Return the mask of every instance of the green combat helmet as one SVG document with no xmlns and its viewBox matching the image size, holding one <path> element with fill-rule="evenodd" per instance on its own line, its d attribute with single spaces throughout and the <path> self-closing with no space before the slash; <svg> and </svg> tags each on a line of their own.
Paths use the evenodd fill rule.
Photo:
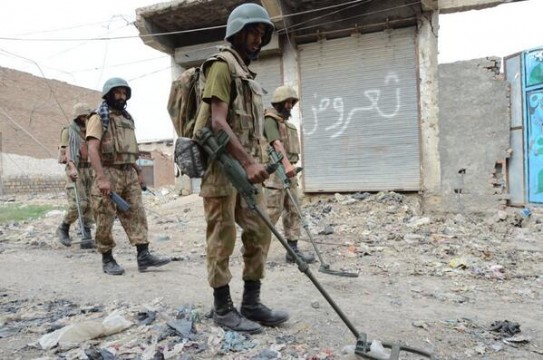
<svg viewBox="0 0 543 360">
<path fill-rule="evenodd" d="M 92 111 L 89 105 L 85 103 L 76 103 L 73 107 L 73 118 L 77 118 L 80 116 L 90 115 Z"/>
<path fill-rule="evenodd" d="M 293 103 L 292 106 L 294 106 L 299 100 L 295 90 L 290 86 L 288 85 L 282 85 L 275 89 L 272 95 L 272 98 L 271 103 L 274 104 L 282 103 L 288 99 L 293 99 Z"/>
<path fill-rule="evenodd" d="M 108 79 L 105 83 L 104 82 L 102 93 L 102 98 L 105 99 L 107 95 L 113 88 L 120 87 L 125 87 L 127 90 L 127 100 L 131 98 L 131 89 L 126 80 L 125 80 L 121 78 L 116 77 Z"/>
<path fill-rule="evenodd" d="M 274 30 L 274 26 L 266 9 L 258 4 L 250 3 L 246 3 L 235 8 L 230 14 L 227 21 L 225 40 L 230 41 L 231 37 L 242 30 L 247 24 L 256 24 L 260 23 L 266 26 L 266 33 L 263 37 L 261 47 L 263 47 L 269 43 Z"/>
</svg>

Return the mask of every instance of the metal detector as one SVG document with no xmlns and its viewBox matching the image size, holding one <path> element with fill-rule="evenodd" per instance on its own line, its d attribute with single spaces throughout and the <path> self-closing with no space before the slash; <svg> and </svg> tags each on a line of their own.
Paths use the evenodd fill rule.
<svg viewBox="0 0 543 360">
<path fill-rule="evenodd" d="M 433 359 L 433 355 L 428 352 L 400 344 L 382 343 L 383 347 L 390 351 L 389 357 L 385 359 L 380 355 L 376 356 L 370 353 L 372 342 L 367 340 L 367 335 L 358 331 L 328 293 L 321 285 L 311 272 L 308 264 L 303 261 L 292 249 L 270 221 L 266 213 L 259 209 L 254 196 L 257 192 L 256 187 L 250 183 L 244 170 L 241 165 L 227 154 L 225 147 L 229 141 L 228 134 L 221 129 L 216 136 L 207 128 L 201 128 L 196 133 L 196 140 L 206 153 L 210 156 L 209 161 L 218 161 L 229 180 L 246 202 L 249 208 L 256 212 L 284 247 L 294 258 L 299 270 L 305 274 L 311 281 L 357 339 L 355 350 L 355 354 L 368 359 L 381 360 L 399 360 L 402 353 L 414 354 L 422 356 L 429 359 Z"/>
<path fill-rule="evenodd" d="M 76 200 L 76 205 L 78 213 L 79 224 L 81 233 L 82 235 L 82 239 L 86 240 L 91 239 L 91 238 L 90 234 L 87 234 L 84 224 L 82 210 L 81 212 L 80 200 L 77 185 L 77 180 L 75 180 L 74 183 L 75 194 Z"/>
<path fill-rule="evenodd" d="M 281 162 L 283 155 L 275 150 L 272 146 L 268 145 L 268 154 L 273 163 L 279 164 L 276 172 L 282 184 L 283 189 L 286 191 L 299 217 L 320 262 L 319 272 L 331 275 L 346 277 L 358 277 L 359 273 L 354 273 L 336 270 L 332 270 L 329 265 L 324 261 L 309 229 L 309 225 L 303 216 L 301 208 L 290 190 L 291 181 L 286 174 L 285 170 Z M 302 171 L 301 167 L 296 167 L 296 174 Z"/>
</svg>

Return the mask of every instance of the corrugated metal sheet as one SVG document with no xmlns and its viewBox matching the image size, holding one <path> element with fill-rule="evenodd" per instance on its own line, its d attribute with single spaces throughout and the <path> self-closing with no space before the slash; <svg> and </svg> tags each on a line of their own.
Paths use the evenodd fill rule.
<svg viewBox="0 0 543 360">
<path fill-rule="evenodd" d="M 301 105 L 302 113 L 301 132 L 303 152 L 303 183 L 305 192 L 341 192 L 395 190 L 420 190 L 420 158 L 417 85 L 415 27 L 362 35 L 310 44 L 300 46 L 301 80 Z"/>
<path fill-rule="evenodd" d="M 524 159 L 524 143 L 523 139 L 524 135 L 523 116 L 523 112 L 522 108 L 523 100 L 521 79 L 522 75 L 521 66 L 521 56 L 518 54 L 505 59 L 505 75 L 507 80 L 511 85 L 511 143 L 512 153 L 508 163 L 508 184 L 510 196 L 510 205 L 524 205 L 526 202 L 525 197 L 525 182 Z"/>
<path fill-rule="evenodd" d="M 257 74 L 256 80 L 267 93 L 264 95 L 263 100 L 264 107 L 269 107 L 273 91 L 282 84 L 281 65 L 281 56 L 271 56 L 256 60 L 249 65 L 250 69 Z"/>
</svg>

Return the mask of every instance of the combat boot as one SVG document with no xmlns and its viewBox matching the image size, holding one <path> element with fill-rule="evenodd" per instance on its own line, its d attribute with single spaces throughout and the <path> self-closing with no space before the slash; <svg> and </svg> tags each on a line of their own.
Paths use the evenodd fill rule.
<svg viewBox="0 0 543 360">
<path fill-rule="evenodd" d="M 247 319 L 240 314 L 234 306 L 230 296 L 229 285 L 226 285 L 218 288 L 214 288 L 214 304 L 213 319 L 215 324 L 225 329 L 243 333 L 256 334 L 262 332 L 262 327 L 257 323 Z"/>
<path fill-rule="evenodd" d="M 151 254 L 148 249 L 148 244 L 140 244 L 142 245 L 137 245 L 137 249 L 138 253 L 137 258 L 138 270 L 141 272 L 145 271 L 149 267 L 159 267 L 167 264 L 172 260 L 166 257 L 162 258 Z"/>
<path fill-rule="evenodd" d="M 301 260 L 308 264 L 315 262 L 315 255 L 312 253 L 304 253 L 300 251 L 297 245 L 299 241 L 294 241 L 288 240 L 288 244 L 289 246 Z M 287 252 L 285 258 L 287 263 L 293 263 L 295 262 L 295 258 L 289 253 L 291 252 Z"/>
<path fill-rule="evenodd" d="M 71 245 L 71 240 L 69 236 L 69 232 L 70 224 L 63 222 L 62 222 L 60 226 L 57 229 L 56 233 L 60 242 L 65 246 L 68 247 L 72 246 Z"/>
<path fill-rule="evenodd" d="M 80 245 L 81 250 L 82 249 L 92 249 L 96 248 L 96 244 L 92 237 L 91 231 L 90 227 L 85 226 L 84 229 L 84 233 L 86 234 L 86 238 L 84 234 Z"/>
<path fill-rule="evenodd" d="M 240 314 L 244 316 L 248 319 L 266 326 L 276 326 L 288 320 L 289 316 L 287 312 L 280 310 L 271 310 L 260 302 L 260 294 L 261 282 L 258 280 L 254 281 L 245 281 L 244 290 Z"/>
<path fill-rule="evenodd" d="M 112 251 L 110 250 L 105 253 L 102 254 L 103 269 L 104 273 L 111 275 L 120 275 L 124 274 L 125 270 L 119 265 L 113 257 L 112 255 Z"/>
</svg>

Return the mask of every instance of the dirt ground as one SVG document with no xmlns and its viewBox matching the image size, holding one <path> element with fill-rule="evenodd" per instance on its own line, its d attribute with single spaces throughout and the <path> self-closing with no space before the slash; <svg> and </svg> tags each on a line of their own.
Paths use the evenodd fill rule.
<svg viewBox="0 0 543 360">
<path fill-rule="evenodd" d="M 261 335 L 241 336 L 217 328 L 207 316 L 212 304 L 212 292 L 207 283 L 205 263 L 205 225 L 201 199 L 196 195 L 181 197 L 165 189 L 143 195 L 149 222 L 152 252 L 172 257 L 173 261 L 163 268 L 143 273 L 137 271 L 134 248 L 130 247 L 119 223 L 115 222 L 114 235 L 118 245 L 114 253 L 118 261 L 127 271 L 122 277 L 102 274 L 100 257 L 94 250 L 81 250 L 77 244 L 67 249 L 57 241 L 54 233 L 63 216 L 63 211 L 51 211 L 41 219 L 0 225 L 0 359 L 337 359 L 354 359 L 355 331 L 382 342 L 398 342 L 433 353 L 436 359 L 543 359 L 543 242 L 541 238 L 543 213 L 534 208 L 530 218 L 522 218 L 517 209 L 508 209 L 484 216 L 421 214 L 419 196 L 393 193 L 332 195 L 305 197 L 303 207 L 306 221 L 324 260 L 332 269 L 359 273 L 359 277 L 339 277 L 319 272 L 320 263 L 310 264 L 310 271 L 353 325 L 354 332 L 349 329 L 306 275 L 284 261 L 285 251 L 277 240 L 273 238 L 261 298 L 270 307 L 288 310 L 291 320 L 279 327 L 266 329 Z M 120 332 L 44 349 L 40 342 L 43 336 L 68 326 L 102 319 L 112 313 L 119 314 L 132 325 Z M 65 206 L 64 194 L 2 196 L 0 205 L 19 203 Z M 231 261 L 233 276 L 231 285 L 233 301 L 239 306 L 242 290 L 239 244 Z M 171 325 L 176 318 L 189 322 L 188 332 L 174 332 Z M 300 243 L 304 251 L 313 249 L 304 234 Z M 77 241 L 76 228 L 72 225 L 71 236 Z M 404 357 L 417 360 L 422 356 Z"/>
</svg>

